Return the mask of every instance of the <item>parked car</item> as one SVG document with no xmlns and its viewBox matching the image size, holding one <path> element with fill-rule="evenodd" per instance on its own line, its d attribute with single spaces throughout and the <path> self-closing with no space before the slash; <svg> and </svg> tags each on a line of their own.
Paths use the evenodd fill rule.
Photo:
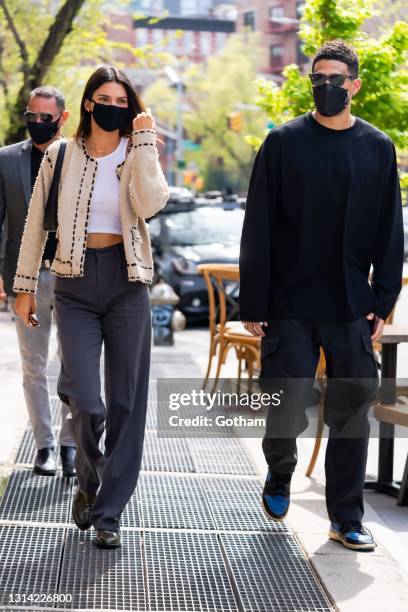
<svg viewBox="0 0 408 612">
<path fill-rule="evenodd" d="M 180 202 L 182 203 L 191 202 L 194 200 L 194 196 L 193 192 L 189 189 L 185 187 L 169 186 L 169 196 L 168 203 L 176 203 Z"/>
<path fill-rule="evenodd" d="M 220 204 L 189 206 L 176 210 L 167 208 L 149 221 L 149 230 L 153 251 L 156 280 L 160 277 L 165 279 L 180 297 L 179 308 L 190 322 L 208 319 L 208 297 L 204 279 L 197 271 L 197 265 L 203 263 L 238 263 L 240 239 L 244 214 L 243 208 L 235 202 L 225 203 Z M 234 299 L 238 296 L 238 287 L 234 283 L 230 286 L 235 292 Z"/>
</svg>

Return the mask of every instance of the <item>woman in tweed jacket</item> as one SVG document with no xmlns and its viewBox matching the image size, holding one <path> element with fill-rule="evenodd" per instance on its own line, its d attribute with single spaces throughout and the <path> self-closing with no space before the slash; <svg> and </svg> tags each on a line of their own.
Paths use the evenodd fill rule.
<svg viewBox="0 0 408 612">
<path fill-rule="evenodd" d="M 120 516 L 136 486 L 141 464 L 147 404 L 151 343 L 151 313 L 148 287 L 153 277 L 153 264 L 149 234 L 145 220 L 164 207 L 168 198 L 168 187 L 160 165 L 156 144 L 155 121 L 125 74 L 111 66 L 102 65 L 92 74 L 86 85 L 81 102 L 80 122 L 75 136 L 68 141 L 59 184 L 57 250 L 51 269 L 55 276 L 55 313 L 62 354 L 61 369 L 57 388 L 60 399 L 70 405 L 72 415 L 71 426 L 77 445 L 76 467 L 79 484 L 73 504 L 73 518 L 79 528 L 84 531 L 93 525 L 97 532 L 95 544 L 103 549 L 121 545 Z M 39 269 L 47 234 L 43 228 L 44 212 L 60 144 L 57 140 L 48 149 L 42 162 L 32 195 L 21 245 L 14 289 L 18 295 L 14 309 L 27 325 L 32 325 L 36 307 L 35 297 Z M 101 397 L 100 358 L 104 346 L 105 404 Z M 106 428 L 104 453 L 100 452 L 99 441 Z"/>
</svg>

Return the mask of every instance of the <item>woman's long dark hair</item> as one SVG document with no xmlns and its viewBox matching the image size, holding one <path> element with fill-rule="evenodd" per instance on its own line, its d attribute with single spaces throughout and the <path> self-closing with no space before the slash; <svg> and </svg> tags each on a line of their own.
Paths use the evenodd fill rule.
<svg viewBox="0 0 408 612">
<path fill-rule="evenodd" d="M 137 114 L 146 110 L 145 106 L 128 77 L 120 70 L 110 65 L 102 65 L 96 69 L 87 81 L 81 102 L 79 124 L 75 134 L 75 139 L 85 138 L 89 136 L 91 132 L 91 113 L 85 109 L 84 101 L 92 98 L 95 91 L 102 85 L 107 82 L 116 82 L 122 84 L 127 93 L 129 113 L 129 120 L 127 124 L 120 132 L 120 136 L 130 136 L 133 129 L 133 119 Z"/>
</svg>

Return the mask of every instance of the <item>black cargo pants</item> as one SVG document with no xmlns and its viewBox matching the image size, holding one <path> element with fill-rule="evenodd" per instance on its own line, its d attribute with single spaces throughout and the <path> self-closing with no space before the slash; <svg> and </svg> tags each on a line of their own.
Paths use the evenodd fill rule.
<svg viewBox="0 0 408 612">
<path fill-rule="evenodd" d="M 269 406 L 266 430 L 262 446 L 270 472 L 280 474 L 293 473 L 297 462 L 296 438 L 307 426 L 305 411 L 306 407 L 313 404 L 313 387 L 321 346 L 325 352 L 328 379 L 325 397 L 325 422 L 330 427 L 325 460 L 326 486 L 326 504 L 330 520 L 339 522 L 360 521 L 364 513 L 363 496 L 369 433 L 367 412 L 375 397 L 378 386 L 378 374 L 372 348 L 370 324 L 365 316 L 352 321 L 318 321 L 278 318 L 270 320 L 261 343 L 261 367 L 259 383 L 263 391 L 283 391 L 281 405 L 277 407 Z"/>
</svg>

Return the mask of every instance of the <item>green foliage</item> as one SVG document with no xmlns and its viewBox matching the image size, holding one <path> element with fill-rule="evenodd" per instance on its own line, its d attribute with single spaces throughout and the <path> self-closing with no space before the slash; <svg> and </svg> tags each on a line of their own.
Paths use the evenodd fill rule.
<svg viewBox="0 0 408 612">
<path fill-rule="evenodd" d="M 113 62 L 119 67 L 123 67 L 115 56 L 115 51 L 119 50 L 129 52 L 134 58 L 134 65 L 157 65 L 157 61 L 169 58 L 167 54 L 161 54 L 149 46 L 138 49 L 127 43 L 113 41 L 108 37 L 107 26 L 120 28 L 124 26 L 112 26 L 107 15 L 116 8 L 127 4 L 128 0 L 117 0 L 113 3 L 105 0 L 76 0 L 75 4 L 79 7 L 72 20 L 63 19 L 59 22 L 60 11 L 65 7 L 73 7 L 73 0 L 36 0 L 34 7 L 32 0 L 0 0 L 0 109 L 0 142 L 12 142 L 24 138 L 25 131 L 22 115 L 28 93 L 32 88 L 41 84 L 51 84 L 61 89 L 67 98 L 67 105 L 72 114 L 65 130 L 66 134 L 72 132 L 78 119 L 80 100 L 85 81 L 98 64 Z M 48 34 L 56 22 L 60 33 L 64 26 L 67 26 L 57 53 L 53 53 L 52 41 L 48 41 Z M 36 75 L 40 72 L 42 76 L 40 82 L 36 82 Z M 47 61 L 47 46 L 49 50 L 50 66 Z M 13 25 L 15 32 L 10 28 L 10 19 Z M 9 21 L 6 17 L 6 10 L 9 14 Z"/>
<path fill-rule="evenodd" d="M 243 135 L 249 131 L 258 137 L 262 136 L 266 121 L 254 107 L 253 102 L 256 92 L 257 36 L 236 34 L 230 36 L 226 45 L 220 53 L 209 58 L 205 64 L 191 64 L 182 75 L 186 87 L 183 106 L 183 123 L 190 139 L 201 141 L 200 151 L 186 151 L 185 155 L 188 162 L 193 163 L 203 175 L 206 189 L 217 189 L 226 182 L 236 189 L 245 190 L 249 179 L 254 155 L 252 146 L 245 141 Z M 144 98 L 157 116 L 175 127 L 177 115 L 177 101 L 175 89 L 170 88 L 167 79 L 160 79 L 145 91 Z M 241 113 L 243 126 L 242 132 L 234 132 L 227 127 L 227 115 L 233 112 Z"/>
<path fill-rule="evenodd" d="M 379 14 L 378 8 L 374 8 L 373 0 L 306 0 L 300 27 L 300 37 L 304 44 L 303 50 L 306 55 L 313 56 L 322 43 L 329 40 L 340 38 L 352 44 L 359 56 L 362 87 L 359 93 L 353 99 L 352 112 L 373 124 L 388 134 L 401 150 L 408 145 L 408 76 L 406 58 L 408 47 L 408 24 L 403 21 L 396 21 L 382 36 L 372 37 L 362 29 L 366 20 Z M 280 124 L 314 107 L 310 84 L 307 75 L 303 75 L 295 64 L 284 68 L 285 81 L 279 86 L 263 79 L 257 80 L 258 92 L 257 104 L 276 124 Z M 255 146 L 259 146 L 259 139 L 246 139 Z"/>
<path fill-rule="evenodd" d="M 305 4 L 300 30 L 300 37 L 304 44 L 304 53 L 309 56 L 313 55 L 321 44 L 329 40 L 340 38 L 345 41 L 354 42 L 361 34 L 361 27 L 366 19 L 374 14 L 372 7 L 372 0 L 308 0 Z"/>
</svg>

